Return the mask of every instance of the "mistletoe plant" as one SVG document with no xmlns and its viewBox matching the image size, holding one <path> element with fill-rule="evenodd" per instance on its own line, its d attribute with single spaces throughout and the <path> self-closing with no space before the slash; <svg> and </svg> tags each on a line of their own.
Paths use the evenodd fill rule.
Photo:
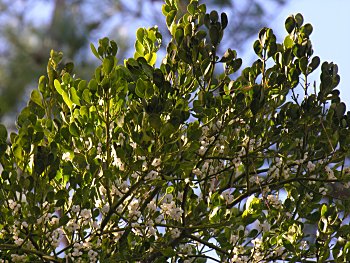
<svg viewBox="0 0 350 263">
<path fill-rule="evenodd" d="M 232 74 L 238 71 L 243 62 L 232 48 L 220 55 L 219 46 L 228 23 L 227 14 L 214 11 L 207 13 L 205 5 L 192 0 L 185 14 L 178 12 L 176 0 L 166 0 L 162 10 L 172 37 L 159 68 L 155 65 L 162 37 L 156 27 L 137 30 L 134 56 L 119 64 L 116 57 L 118 48 L 115 42 L 106 38 L 100 40 L 97 48 L 91 44 L 92 53 L 101 61 L 90 81 L 75 77 L 72 63 L 61 65 L 62 53 L 52 51 L 47 68 L 47 76 L 40 77 L 38 89 L 33 91 L 27 105 L 17 119 L 18 132 L 9 134 L 4 126 L 0 125 L 0 161 L 1 165 L 0 192 L 0 257 L 3 262 L 278 262 L 350 262 L 349 192 L 350 170 L 346 161 L 350 154 L 350 117 L 336 87 L 340 81 L 336 64 L 324 62 L 321 67 L 320 85 L 309 85 L 309 75 L 320 65 L 320 59 L 314 55 L 310 39 L 312 25 L 304 24 L 301 13 L 288 17 L 285 24 L 288 35 L 278 44 L 271 28 L 263 28 L 253 46 L 258 59 L 234 80 Z"/>
</svg>

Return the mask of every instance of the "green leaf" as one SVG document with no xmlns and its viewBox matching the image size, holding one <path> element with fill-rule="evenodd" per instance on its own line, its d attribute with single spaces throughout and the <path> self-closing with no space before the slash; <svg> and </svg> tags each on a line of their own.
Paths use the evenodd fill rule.
<svg viewBox="0 0 350 263">
<path fill-rule="evenodd" d="M 149 115 L 148 120 L 152 128 L 154 128 L 156 130 L 160 130 L 160 129 L 162 125 L 162 124 L 159 114 L 153 113 Z"/>
<path fill-rule="evenodd" d="M 285 47 L 285 49 L 289 49 L 293 47 L 294 43 L 294 42 L 291 36 L 289 35 L 288 34 L 285 38 L 283 43 Z"/>
<path fill-rule="evenodd" d="M 164 123 L 166 124 L 162 126 L 161 129 L 161 133 L 160 135 L 167 138 L 168 137 L 173 134 L 175 130 L 174 126 L 170 123 Z"/>
<path fill-rule="evenodd" d="M 295 252 L 295 249 L 294 246 L 290 243 L 291 242 L 285 239 L 283 239 L 283 245 L 288 251 Z"/>
<path fill-rule="evenodd" d="M 350 234 L 350 225 L 343 225 L 343 227 L 342 225 L 338 231 L 339 234 L 343 236 L 346 236 Z"/>
<path fill-rule="evenodd" d="M 138 41 L 141 43 L 143 43 L 144 38 L 145 34 L 145 29 L 143 28 L 139 28 L 136 33 L 137 38 L 137 42 Z"/>
<path fill-rule="evenodd" d="M 286 19 L 285 24 L 286 31 L 290 34 L 292 33 L 296 25 L 295 21 L 293 17 L 294 16 L 290 16 Z"/>
<path fill-rule="evenodd" d="M 113 69 L 115 65 L 115 58 L 113 57 L 107 57 L 105 58 L 104 58 L 102 66 L 103 66 L 103 70 L 106 75 L 109 75 Z"/>
<path fill-rule="evenodd" d="M 87 81 L 86 80 L 82 80 L 80 81 L 79 82 L 78 87 L 78 91 L 80 91 L 80 92 L 87 88 Z"/>
<path fill-rule="evenodd" d="M 80 132 L 78 127 L 75 122 L 74 122 L 70 124 L 69 129 L 70 134 L 74 136 L 74 137 L 78 137 L 80 136 Z"/>
<path fill-rule="evenodd" d="M 177 27 L 175 34 L 175 39 L 178 44 L 179 44 L 183 41 L 184 35 L 184 29 L 181 27 Z"/>
<path fill-rule="evenodd" d="M 228 49 L 224 54 L 220 61 L 221 62 L 225 63 L 230 61 L 236 58 L 237 54 L 235 50 Z"/>
<path fill-rule="evenodd" d="M 77 92 L 75 88 L 73 87 L 70 88 L 71 98 L 72 102 L 76 104 L 77 105 L 81 106 L 79 96 L 78 97 Z"/>
<path fill-rule="evenodd" d="M 196 32 L 195 35 L 195 36 L 198 41 L 202 41 L 206 36 L 208 34 L 203 30 L 200 30 Z"/>
<path fill-rule="evenodd" d="M 145 98 L 147 99 L 151 98 L 154 94 L 154 90 L 153 85 L 152 85 L 148 82 L 146 83 L 149 85 L 147 85 L 145 93 Z"/>
<path fill-rule="evenodd" d="M 37 90 L 33 90 L 31 94 L 31 100 L 37 104 L 38 105 L 42 107 L 42 98 L 40 92 Z"/>
<path fill-rule="evenodd" d="M 344 102 L 340 102 L 337 106 L 336 108 L 336 112 L 338 119 L 341 119 L 344 115 L 346 111 L 346 106 Z"/>
<path fill-rule="evenodd" d="M 307 73 L 307 69 L 308 61 L 307 57 L 303 56 L 305 57 L 300 58 L 299 61 L 299 67 L 302 73 L 305 74 Z"/>
<path fill-rule="evenodd" d="M 137 55 L 135 54 L 134 58 L 135 57 L 136 60 L 139 56 L 143 56 L 145 52 L 145 50 L 141 42 L 137 40 L 136 40 L 135 44 L 135 48 Z"/>
<path fill-rule="evenodd" d="M 210 18 L 209 14 L 205 14 L 204 19 L 204 25 L 209 29 L 211 24 L 210 19 Z"/>
<path fill-rule="evenodd" d="M 49 164 L 48 155 L 49 155 L 49 151 L 46 147 L 42 146 L 38 146 L 37 149 L 36 153 L 34 155 L 34 170 L 38 176 L 39 175 L 42 174 L 45 170 Z"/>
<path fill-rule="evenodd" d="M 7 140 L 8 133 L 6 128 L 5 125 L 1 124 L 0 125 L 0 142 L 6 142 Z"/>
<path fill-rule="evenodd" d="M 243 62 L 241 58 L 238 58 L 234 60 L 229 64 L 233 72 L 232 73 L 236 72 L 241 66 Z"/>
<path fill-rule="evenodd" d="M 217 22 L 218 22 L 219 19 L 218 12 L 214 10 L 212 11 L 211 11 L 209 16 L 211 21 L 212 21 L 213 24 Z"/>
<path fill-rule="evenodd" d="M 187 132 L 187 136 L 189 140 L 194 141 L 198 140 L 202 135 L 202 129 L 199 128 L 199 126 L 198 122 L 195 122 L 190 124 L 188 129 Z"/>
<path fill-rule="evenodd" d="M 161 70 L 159 69 L 155 69 L 155 71 L 153 73 L 153 81 L 155 85 L 159 88 L 164 88 L 164 83 L 165 81 L 164 76 Z"/>
<path fill-rule="evenodd" d="M 70 84 L 70 83 L 72 79 L 72 78 L 68 72 L 65 72 L 62 77 L 62 81 L 64 85 L 66 85 Z"/>
<path fill-rule="evenodd" d="M 166 189 L 166 194 L 169 194 L 173 192 L 174 190 L 174 186 L 168 186 Z"/>
<path fill-rule="evenodd" d="M 97 90 L 98 84 L 96 80 L 95 79 L 91 79 L 88 85 L 89 90 L 93 93 L 95 93 Z"/>
<path fill-rule="evenodd" d="M 187 24 L 185 27 L 184 31 L 184 35 L 188 36 L 192 36 L 193 31 L 193 27 L 192 24 Z"/>
<path fill-rule="evenodd" d="M 61 94 L 64 101 L 69 108 L 72 109 L 73 103 L 70 99 L 67 92 L 62 90 L 62 94 Z"/>
<path fill-rule="evenodd" d="M 69 196 L 66 190 L 62 189 L 58 191 L 57 192 L 55 195 L 55 199 L 58 200 L 67 198 Z"/>
<path fill-rule="evenodd" d="M 56 78 L 54 81 L 54 85 L 57 92 L 61 95 L 62 95 L 63 91 L 63 90 L 60 83 Z"/>
<path fill-rule="evenodd" d="M 226 13 L 222 12 L 224 13 L 221 13 L 221 21 L 222 29 L 225 29 L 227 27 L 228 23 L 228 19 Z"/>
<path fill-rule="evenodd" d="M 90 103 L 91 101 L 90 93 L 89 89 L 85 89 L 82 94 L 82 97 L 85 102 Z"/>
<path fill-rule="evenodd" d="M 321 217 L 327 216 L 326 215 L 326 214 L 328 210 L 328 208 L 326 204 L 323 204 L 321 208 Z"/>
<path fill-rule="evenodd" d="M 301 27 L 304 21 L 304 19 L 302 15 L 303 14 L 297 13 L 299 14 L 296 14 L 294 18 L 295 18 L 296 23 L 298 27 Z"/>
<path fill-rule="evenodd" d="M 136 95 L 140 97 L 140 98 L 144 98 L 145 96 L 145 92 L 147 87 L 143 80 L 142 79 L 138 79 L 136 84 L 136 88 L 135 91 Z"/>
<path fill-rule="evenodd" d="M 180 49 L 178 52 L 178 54 L 179 58 L 185 62 L 185 63 L 190 64 L 192 63 L 191 57 L 188 54 L 185 49 Z"/>
<path fill-rule="evenodd" d="M 193 1 L 187 6 L 187 10 L 191 15 L 195 15 L 196 11 L 197 11 L 198 3 L 197 1 Z"/>
<path fill-rule="evenodd" d="M 269 42 L 268 46 L 267 47 L 267 51 L 268 51 L 267 53 L 268 57 L 272 57 L 277 51 L 277 44 L 274 42 Z"/>
<path fill-rule="evenodd" d="M 74 153 L 73 162 L 77 168 L 78 167 L 80 169 L 85 169 L 86 165 L 86 160 L 84 155 L 80 153 Z"/>
<path fill-rule="evenodd" d="M 220 32 L 217 26 L 213 25 L 211 26 L 210 26 L 209 30 L 209 34 L 211 41 L 214 46 L 218 45 L 218 44 L 220 41 Z"/>
<path fill-rule="evenodd" d="M 172 247 L 168 247 L 166 248 L 161 250 L 162 255 L 166 257 L 172 257 L 176 256 L 176 253 Z"/>
<path fill-rule="evenodd" d="M 313 57 L 309 65 L 309 73 L 313 72 L 320 64 L 320 58 L 318 56 L 314 56 L 316 57 Z"/>
<path fill-rule="evenodd" d="M 96 58 L 101 59 L 101 58 L 97 51 L 95 47 L 91 42 L 90 44 L 90 48 L 92 52 L 95 56 Z"/>
<path fill-rule="evenodd" d="M 174 21 L 176 16 L 177 10 L 173 10 L 169 12 L 166 16 L 166 23 L 168 27 L 169 28 L 172 24 Z"/>
<path fill-rule="evenodd" d="M 312 25 L 308 23 L 309 24 L 305 24 L 301 29 L 301 33 L 302 33 L 306 36 L 304 37 L 309 37 L 313 31 L 313 29 Z"/>
<path fill-rule="evenodd" d="M 210 73 L 211 65 L 212 67 L 211 60 L 210 58 L 207 58 L 203 60 L 200 66 L 201 68 L 202 73 L 204 77 Z"/>
<path fill-rule="evenodd" d="M 43 94 L 47 91 L 47 80 L 46 76 L 42 76 L 39 78 L 38 87 L 39 91 Z"/>
<path fill-rule="evenodd" d="M 260 42 L 259 40 L 256 40 L 253 45 L 254 50 L 257 55 L 261 58 L 262 58 L 263 47 Z"/>
<path fill-rule="evenodd" d="M 115 57 L 117 54 L 118 50 L 118 46 L 114 40 L 111 40 L 110 43 L 111 56 Z"/>
<path fill-rule="evenodd" d="M 70 218 L 66 215 L 62 216 L 59 220 L 59 226 L 62 226 L 67 225 L 68 221 L 69 223 Z"/>
<path fill-rule="evenodd" d="M 216 206 L 209 215 L 209 221 L 212 222 L 217 215 L 220 210 L 221 207 L 220 206 Z"/>
<path fill-rule="evenodd" d="M 156 62 L 157 56 L 158 55 L 154 52 L 147 54 L 144 56 L 147 61 L 149 64 L 149 65 L 153 66 Z"/>
<path fill-rule="evenodd" d="M 248 237 L 252 238 L 257 236 L 258 232 L 259 233 L 257 229 L 253 229 L 249 232 Z"/>
</svg>

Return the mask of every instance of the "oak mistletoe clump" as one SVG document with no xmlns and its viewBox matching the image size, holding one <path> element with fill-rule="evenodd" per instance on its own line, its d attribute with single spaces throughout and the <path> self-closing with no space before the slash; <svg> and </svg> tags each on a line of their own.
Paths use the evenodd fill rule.
<svg viewBox="0 0 350 263">
<path fill-rule="evenodd" d="M 340 80 L 336 64 L 322 62 L 320 80 L 313 84 L 309 83 L 310 75 L 321 63 L 318 57 L 314 56 L 310 36 L 313 29 L 300 14 L 289 16 L 285 23 L 287 34 L 282 43 L 278 43 L 272 29 L 262 28 L 253 46 L 257 60 L 249 67 L 241 70 L 242 61 L 233 48 L 223 52 L 219 47 L 229 20 L 225 13 L 208 12 L 205 5 L 195 0 L 190 1 L 185 14 L 179 13 L 176 0 L 165 0 L 162 10 L 172 38 L 167 44 L 165 57 L 156 63 L 162 37 L 157 27 L 137 29 L 134 56 L 121 63 L 116 58 L 118 47 L 114 41 L 103 37 L 96 46 L 91 45 L 92 52 L 101 62 L 89 80 L 79 79 L 79 72 L 73 73 L 73 63 L 62 64 L 63 53 L 52 51 L 47 67 L 47 75 L 39 78 L 38 89 L 32 91 L 29 102 L 17 118 L 17 132 L 8 133 L 4 125 L 0 125 L 0 256 L 2 262 L 272 262 L 350 262 L 349 194 L 350 190 L 350 168 L 347 161 L 350 155 L 350 116 L 336 88 Z"/>
</svg>

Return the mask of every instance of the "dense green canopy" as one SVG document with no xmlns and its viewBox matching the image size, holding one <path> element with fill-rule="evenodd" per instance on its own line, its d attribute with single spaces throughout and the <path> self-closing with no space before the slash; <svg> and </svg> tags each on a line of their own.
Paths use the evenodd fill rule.
<svg viewBox="0 0 350 263">
<path fill-rule="evenodd" d="M 320 84 L 308 83 L 309 76 L 320 64 L 320 59 L 314 55 L 310 39 L 312 26 L 304 22 L 301 13 L 288 17 L 285 24 L 287 35 L 282 43 L 278 43 L 272 29 L 263 28 L 253 46 L 258 59 L 251 66 L 241 70 L 242 61 L 233 48 L 221 54 L 219 49 L 228 21 L 226 13 L 207 12 L 205 5 L 192 0 L 185 14 L 179 13 L 176 0 L 166 0 L 162 10 L 172 37 L 162 62 L 157 55 L 163 37 L 156 27 L 138 29 L 134 56 L 119 64 L 116 57 L 118 45 L 107 38 L 101 39 L 97 47 L 91 45 L 92 53 L 101 61 L 90 80 L 79 79 L 79 72 L 73 73 L 73 63 L 61 65 L 62 53 L 53 51 L 47 67 L 47 75 L 40 78 L 38 88 L 32 92 L 28 104 L 17 117 L 18 132 L 9 135 L 5 127 L 0 125 L 0 162 L 1 166 L 0 217 L 0 259 L 14 262 L 271 262 L 282 260 L 289 262 L 345 262 L 350 260 L 349 196 L 348 192 L 350 171 L 347 161 L 349 154 L 350 118 L 336 88 L 340 80 L 335 63 L 322 62 Z M 240 72 L 240 76 L 234 79 L 234 72 Z"/>
</svg>

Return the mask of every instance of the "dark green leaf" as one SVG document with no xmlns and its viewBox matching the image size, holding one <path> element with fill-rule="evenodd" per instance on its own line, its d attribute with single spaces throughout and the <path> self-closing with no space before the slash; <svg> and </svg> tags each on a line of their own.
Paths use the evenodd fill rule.
<svg viewBox="0 0 350 263">
<path fill-rule="evenodd" d="M 209 14 L 205 14 L 204 18 L 204 22 L 205 26 L 209 29 L 211 24 L 210 19 L 210 15 Z"/>
<path fill-rule="evenodd" d="M 346 111 L 346 106 L 344 102 L 342 102 L 338 104 L 336 108 L 336 112 L 338 119 L 341 119 L 344 115 Z"/>
<path fill-rule="evenodd" d="M 161 128 L 161 136 L 166 137 L 168 137 L 173 134 L 175 130 L 174 126 L 170 123 L 165 123 Z"/>
<path fill-rule="evenodd" d="M 201 30 L 200 30 L 196 32 L 195 35 L 195 36 L 199 42 L 200 41 L 202 40 L 206 37 L 207 33 L 205 31 Z"/>
<path fill-rule="evenodd" d="M 58 200 L 67 198 L 69 196 L 66 190 L 63 189 L 58 191 L 57 192 L 55 195 L 55 199 Z"/>
<path fill-rule="evenodd" d="M 172 247 L 168 247 L 166 248 L 161 250 L 161 253 L 166 257 L 172 257 L 176 255 L 176 253 Z"/>
<path fill-rule="evenodd" d="M 178 44 L 179 44 L 183 41 L 184 35 L 184 31 L 182 27 L 177 27 L 175 34 L 175 39 Z"/>
<path fill-rule="evenodd" d="M 293 17 L 294 16 L 290 16 L 286 19 L 285 24 L 286 31 L 290 34 L 292 33 L 296 25 L 295 21 Z"/>
<path fill-rule="evenodd" d="M 8 135 L 7 130 L 5 126 L 6 125 L 0 124 L 0 142 L 4 142 L 3 143 L 7 141 L 7 137 Z"/>
<path fill-rule="evenodd" d="M 62 216 L 59 220 L 59 225 L 62 226 L 66 225 L 69 221 L 71 219 L 66 215 Z"/>
<path fill-rule="evenodd" d="M 197 10 L 198 4 L 199 3 L 195 1 L 191 1 L 191 3 L 187 6 L 187 10 L 191 15 L 195 15 L 195 14 Z"/>
<path fill-rule="evenodd" d="M 320 58 L 318 56 L 314 56 L 316 57 L 313 57 L 309 65 L 309 73 L 310 73 L 316 69 L 320 64 Z"/>
<path fill-rule="evenodd" d="M 304 21 L 303 16 L 299 13 L 295 15 L 295 20 L 298 27 L 301 27 Z"/>
<path fill-rule="evenodd" d="M 261 58 L 262 58 L 263 47 L 262 46 L 259 40 L 256 40 L 253 45 L 254 50 L 257 55 Z"/>
<path fill-rule="evenodd" d="M 69 132 L 70 132 L 72 136 L 77 137 L 81 136 L 80 135 L 80 132 L 78 127 L 77 126 L 75 122 L 72 122 L 69 127 Z"/>
<path fill-rule="evenodd" d="M 220 41 L 220 32 L 217 26 L 213 25 L 209 28 L 209 34 L 211 41 L 214 46 L 218 45 L 218 44 Z"/>
<path fill-rule="evenodd" d="M 241 58 L 238 58 L 234 60 L 230 63 L 230 65 L 232 69 L 233 73 L 237 71 L 241 66 L 243 62 Z"/>
<path fill-rule="evenodd" d="M 161 128 L 162 124 L 159 114 L 157 114 L 153 113 L 149 115 L 148 119 L 151 126 L 153 128 L 156 130 L 159 130 Z"/>
<path fill-rule="evenodd" d="M 176 16 L 177 11 L 175 10 L 173 10 L 169 12 L 166 16 L 166 23 L 169 28 L 174 21 Z"/>
<path fill-rule="evenodd" d="M 211 10 L 209 17 L 210 15 L 210 19 L 214 25 L 217 21 L 218 22 L 219 19 L 218 12 L 214 10 L 212 12 Z"/>
<path fill-rule="evenodd" d="M 313 29 L 312 25 L 308 23 L 309 24 L 305 24 L 301 29 L 301 32 L 306 36 L 304 37 L 309 37 L 313 31 Z"/>
<path fill-rule="evenodd" d="M 147 87 L 143 80 L 139 79 L 138 80 L 136 84 L 136 88 L 135 91 L 136 95 L 140 97 L 140 98 L 144 98 L 145 96 L 145 92 Z"/>
<path fill-rule="evenodd" d="M 228 19 L 226 13 L 221 13 L 221 21 L 222 29 L 225 29 L 227 27 L 228 23 Z"/>
<path fill-rule="evenodd" d="M 303 57 L 299 59 L 299 67 L 302 73 L 305 74 L 306 74 L 307 70 L 308 61 L 307 57 Z"/>
</svg>

